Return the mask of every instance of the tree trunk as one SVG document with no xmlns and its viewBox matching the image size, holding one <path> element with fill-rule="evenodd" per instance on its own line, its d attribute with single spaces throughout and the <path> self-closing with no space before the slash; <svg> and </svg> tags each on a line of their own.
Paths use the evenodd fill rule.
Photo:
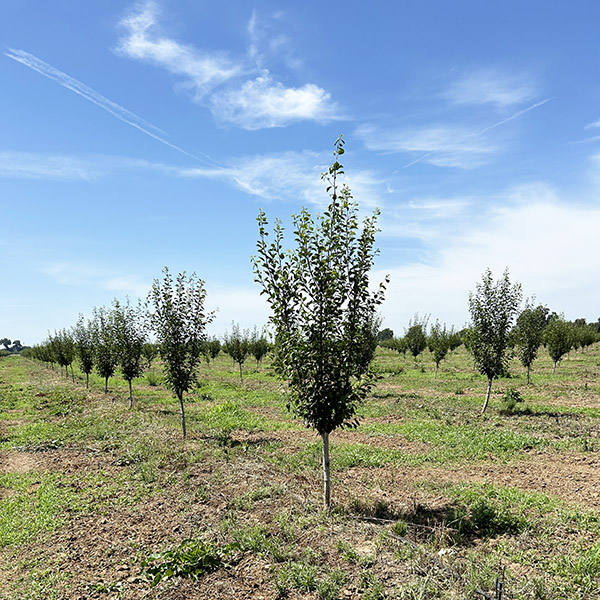
<svg viewBox="0 0 600 600">
<path fill-rule="evenodd" d="M 558 361 L 554 362 L 553 370 L 552 374 L 554 375 L 556 370 L 557 362 Z"/>
<path fill-rule="evenodd" d="M 186 427 L 185 412 L 183 398 L 183 392 L 177 392 L 177 394 L 180 404 L 181 422 L 182 426 L 183 438 L 185 441 L 186 437 Z"/>
<path fill-rule="evenodd" d="M 528 365 L 527 368 L 527 385 L 531 384 L 530 383 L 530 365 Z"/>
<path fill-rule="evenodd" d="M 132 381 L 130 380 L 128 380 L 129 390 L 129 409 L 132 409 L 133 407 L 132 387 Z"/>
<path fill-rule="evenodd" d="M 71 365 L 71 370 L 72 380 L 74 384 L 75 382 L 75 380 L 73 368 L 72 363 Z"/>
<path fill-rule="evenodd" d="M 488 405 L 489 400 L 491 391 L 492 383 L 493 379 L 489 377 L 488 382 L 488 384 L 485 401 L 482 409 L 481 414 L 484 414 Z"/>
<path fill-rule="evenodd" d="M 242 363 L 239 363 L 240 379 L 241 382 L 243 383 L 242 365 Z"/>
<path fill-rule="evenodd" d="M 324 491 L 323 496 L 325 507 L 329 510 L 331 502 L 331 488 L 330 467 L 329 444 L 329 433 L 324 432 L 321 433 L 322 441 L 322 455 L 323 473 Z"/>
<path fill-rule="evenodd" d="M 89 373 L 86 373 L 86 389 L 89 389 Z"/>
<path fill-rule="evenodd" d="M 436 363 L 434 375 L 434 379 L 438 378 L 437 377 L 438 367 L 439 369 L 439 363 Z"/>
<path fill-rule="evenodd" d="M 105 377 L 105 385 L 104 392 L 105 394 L 108 393 L 108 377 Z"/>
</svg>

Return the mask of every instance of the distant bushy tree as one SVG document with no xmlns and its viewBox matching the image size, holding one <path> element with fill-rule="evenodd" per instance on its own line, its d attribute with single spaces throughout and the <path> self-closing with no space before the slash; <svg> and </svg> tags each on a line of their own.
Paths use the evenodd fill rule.
<svg viewBox="0 0 600 600">
<path fill-rule="evenodd" d="M 476 284 L 476 293 L 469 292 L 469 309 L 472 323 L 469 335 L 469 348 L 473 355 L 475 363 L 479 371 L 487 377 L 488 383 L 485 400 L 482 410 L 483 415 L 488 405 L 493 379 L 498 377 L 505 373 L 508 365 L 507 351 L 509 334 L 522 297 L 520 284 L 511 284 L 508 271 L 504 271 L 503 277 L 495 283 L 491 272 L 488 268 L 483 275 L 481 282 Z"/>
<path fill-rule="evenodd" d="M 344 153 L 343 142 L 341 138 L 336 141 L 335 162 L 323 176 L 327 183 L 331 201 L 324 213 L 315 218 L 305 209 L 293 217 L 295 248 L 284 251 L 284 231 L 280 221 L 276 221 L 270 242 L 266 215 L 261 211 L 258 218 L 259 227 L 258 256 L 253 259 L 256 277 L 271 306 L 272 314 L 270 319 L 275 331 L 274 363 L 278 372 L 288 380 L 290 393 L 289 408 L 309 426 L 315 429 L 321 437 L 325 505 L 329 507 L 331 499 L 329 436 L 336 428 L 357 426 L 355 411 L 373 385 L 374 374 L 370 366 L 376 347 L 379 322 L 376 316 L 377 307 L 383 300 L 384 284 L 373 294 L 369 288 L 369 274 L 376 252 L 373 248 L 375 238 L 377 213 L 363 221 L 362 232 L 359 227 L 358 208 L 347 186 L 338 187 L 337 178 L 343 171 L 338 159 Z"/>
<path fill-rule="evenodd" d="M 108 379 L 113 376 L 119 361 L 118 349 L 115 329 L 112 312 L 104 307 L 99 308 L 94 308 L 91 324 L 91 328 L 94 351 L 94 364 L 99 375 L 105 379 L 104 393 L 108 393 Z"/>
<path fill-rule="evenodd" d="M 92 371 L 94 364 L 94 345 L 92 327 L 90 322 L 85 322 L 84 316 L 80 314 L 76 325 L 73 330 L 73 337 L 75 345 L 75 350 L 82 371 L 86 376 L 86 388 L 89 388 L 89 376 Z"/>
<path fill-rule="evenodd" d="M 56 361 L 60 366 L 65 368 L 65 376 L 69 378 L 68 369 L 71 365 L 71 374 L 74 383 L 74 374 L 72 368 L 72 363 L 75 358 L 75 345 L 73 337 L 70 331 L 64 328 L 58 331 L 55 331 L 54 335 L 50 335 L 49 337 L 51 349 L 55 357 Z"/>
<path fill-rule="evenodd" d="M 427 336 L 426 334 L 428 318 L 419 319 L 418 314 L 415 314 L 414 318 L 409 321 L 409 326 L 405 333 L 404 339 L 408 349 L 413 356 L 415 369 L 417 366 L 417 358 L 427 347 Z"/>
<path fill-rule="evenodd" d="M 144 312 L 140 304 L 135 307 L 130 305 L 129 300 L 123 305 L 115 298 L 112 309 L 112 320 L 114 328 L 115 340 L 119 364 L 124 378 L 128 382 L 129 392 L 129 408 L 133 408 L 132 383 L 133 379 L 140 376 L 144 370 L 143 350 L 147 340 L 145 317 Z"/>
<path fill-rule="evenodd" d="M 429 349 L 432 354 L 436 366 L 434 374 L 434 379 L 436 378 L 440 363 L 446 356 L 450 348 L 451 342 L 451 335 L 454 329 L 447 330 L 446 325 L 441 325 L 436 319 L 436 323 L 431 328 L 430 334 L 427 339 L 427 344 Z"/>
<path fill-rule="evenodd" d="M 146 368 L 151 368 L 153 362 L 158 355 L 159 350 L 157 345 L 153 343 L 149 342 L 145 342 L 142 347 L 142 354 L 145 364 Z"/>
<path fill-rule="evenodd" d="M 557 365 L 565 355 L 571 350 L 572 344 L 572 328 L 570 324 L 559 315 L 551 320 L 546 327 L 544 334 L 544 342 L 547 350 L 553 362 L 553 374 L 555 374 Z"/>
<path fill-rule="evenodd" d="M 392 329 L 390 328 L 386 328 L 381 330 L 380 330 L 377 335 L 377 339 L 380 343 L 386 340 L 390 340 L 394 338 L 394 333 Z"/>
<path fill-rule="evenodd" d="M 4 346 L 5 350 L 9 351 L 8 350 L 12 343 L 11 339 L 7 338 L 4 338 L 0 339 L 0 344 Z"/>
<path fill-rule="evenodd" d="M 528 301 L 524 309 L 517 319 L 513 333 L 519 358 L 522 364 L 527 370 L 527 384 L 530 384 L 530 372 L 531 366 L 536 358 L 540 345 L 542 344 L 548 310 L 547 306 L 539 305 L 534 308 L 532 303 Z"/>
<path fill-rule="evenodd" d="M 202 358 L 203 344 L 206 339 L 206 327 L 214 318 L 214 312 L 206 312 L 205 305 L 206 293 L 203 282 L 193 274 L 188 278 L 185 272 L 178 274 L 175 282 L 166 266 L 163 271 L 163 281 L 155 280 L 148 297 L 148 303 L 151 311 L 150 318 L 151 325 L 156 335 L 160 355 L 164 366 L 166 382 L 179 400 L 183 435 L 185 440 L 186 434 L 186 425 L 183 395 L 197 382 L 197 368 Z"/>
<path fill-rule="evenodd" d="M 238 324 L 232 323 L 231 333 L 226 332 L 224 339 L 223 349 L 233 360 L 239 367 L 240 379 L 243 383 L 243 365 L 251 350 L 251 342 L 249 332 L 247 329 L 241 330 Z"/>
<path fill-rule="evenodd" d="M 256 360 L 257 368 L 258 369 L 261 361 L 265 357 L 269 350 L 269 343 L 264 332 L 259 332 L 255 326 L 250 339 L 250 352 Z"/>
</svg>

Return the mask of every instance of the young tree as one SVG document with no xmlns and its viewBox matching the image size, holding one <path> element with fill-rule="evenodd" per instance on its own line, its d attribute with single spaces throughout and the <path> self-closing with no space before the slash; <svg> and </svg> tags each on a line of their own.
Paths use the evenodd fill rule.
<svg viewBox="0 0 600 600">
<path fill-rule="evenodd" d="M 49 336 L 51 348 L 56 360 L 61 367 L 61 373 L 63 365 L 65 368 L 65 374 L 68 379 L 69 376 L 68 370 L 71 365 L 71 372 L 73 383 L 74 381 L 74 374 L 72 368 L 72 363 L 75 357 L 75 345 L 71 332 L 64 328 L 61 330 L 55 331 L 54 335 Z"/>
<path fill-rule="evenodd" d="M 144 372 L 143 350 L 147 337 L 143 310 L 139 303 L 136 308 L 130 305 L 129 300 L 123 305 L 115 299 L 113 303 L 112 314 L 112 320 L 115 332 L 115 340 L 119 363 L 124 379 L 128 382 L 129 390 L 129 408 L 133 408 L 132 383 L 133 378 L 140 376 Z"/>
<path fill-rule="evenodd" d="M 119 361 L 118 349 L 116 341 L 116 333 L 113 318 L 113 314 L 104 307 L 94 308 L 91 326 L 92 337 L 94 352 L 94 364 L 99 375 L 104 378 L 105 382 L 104 392 L 108 394 L 108 380 L 114 373 Z"/>
<path fill-rule="evenodd" d="M 150 342 L 145 342 L 142 347 L 142 354 L 145 364 L 146 368 L 151 368 L 154 360 L 158 354 L 158 349 L 157 345 Z"/>
<path fill-rule="evenodd" d="M 150 322 L 156 335 L 160 355 L 164 365 L 166 382 L 179 400 L 183 435 L 185 440 L 186 428 L 183 394 L 188 391 L 197 380 L 197 368 L 202 358 L 203 343 L 206 338 L 206 325 L 214 319 L 214 312 L 207 313 L 204 306 L 206 295 L 204 283 L 193 274 L 188 278 L 185 272 L 179 273 L 175 281 L 165 266 L 163 281 L 155 280 L 147 300 L 151 306 Z"/>
<path fill-rule="evenodd" d="M 544 342 L 547 350 L 554 364 L 553 369 L 553 374 L 555 374 L 557 365 L 561 360 L 563 356 L 569 352 L 572 346 L 572 332 L 570 324 L 560 316 L 550 319 L 544 333 Z"/>
<path fill-rule="evenodd" d="M 414 360 L 414 367 L 417 368 L 417 357 L 424 351 L 427 346 L 427 340 L 426 331 L 428 318 L 426 317 L 420 320 L 417 312 L 411 321 L 409 321 L 409 328 L 405 332 L 405 339 L 407 347 L 413 356 Z"/>
<path fill-rule="evenodd" d="M 73 335 L 75 346 L 75 351 L 78 358 L 82 372 L 86 375 L 86 388 L 89 388 L 89 377 L 94 365 L 94 347 L 92 331 L 92 326 L 90 322 L 85 323 L 84 316 L 80 314 L 76 325 L 73 330 Z"/>
<path fill-rule="evenodd" d="M 430 334 L 426 341 L 429 349 L 432 353 L 436 365 L 434 375 L 434 379 L 436 378 L 440 362 L 446 357 L 451 345 L 451 336 L 454 330 L 447 331 L 445 323 L 443 327 L 440 324 L 438 320 L 431 328 Z"/>
<path fill-rule="evenodd" d="M 238 324 L 232 323 L 231 333 L 225 333 L 224 340 L 223 349 L 233 360 L 239 367 L 240 377 L 240 381 L 243 382 L 243 365 L 250 352 L 251 346 L 251 342 L 248 330 L 241 330 Z"/>
<path fill-rule="evenodd" d="M 542 305 L 535 307 L 527 301 L 526 306 L 517 319 L 514 331 L 514 338 L 518 348 L 518 355 L 523 366 L 527 368 L 527 384 L 530 384 L 530 372 L 531 366 L 537 356 L 538 350 L 542 342 L 544 332 L 546 325 L 546 317 L 548 313 L 548 308 Z"/>
<path fill-rule="evenodd" d="M 520 284 L 511 284 L 507 268 L 504 272 L 503 277 L 494 283 L 491 271 L 487 269 L 483 275 L 481 283 L 476 283 L 476 293 L 469 292 L 469 309 L 472 323 L 469 335 L 469 348 L 473 355 L 475 364 L 479 371 L 487 377 L 488 383 L 485 400 L 482 410 L 483 415 L 488 405 L 493 379 L 505 373 L 508 362 L 507 351 L 509 334 L 522 297 Z"/>
<path fill-rule="evenodd" d="M 255 326 L 252 334 L 250 340 L 250 352 L 256 360 L 257 370 L 261 361 L 268 352 L 269 350 L 269 343 L 263 331 L 260 334 L 256 326 Z"/>
<path fill-rule="evenodd" d="M 384 284 L 375 292 L 369 290 L 369 273 L 377 253 L 373 248 L 375 238 L 377 212 L 363 221 L 362 231 L 359 230 L 358 209 L 347 186 L 338 187 L 337 178 L 343 171 L 338 159 L 344 152 L 341 136 L 335 143 L 335 162 L 322 177 L 327 181 L 332 200 L 324 213 L 313 218 L 304 207 L 298 215 L 293 216 L 295 247 L 284 252 L 284 230 L 280 221 L 276 220 L 272 242 L 268 242 L 268 222 L 264 212 L 260 211 L 258 218 L 259 227 L 258 256 L 253 258 L 256 278 L 273 309 L 271 319 L 275 332 L 275 367 L 288 380 L 290 392 L 289 408 L 309 426 L 318 432 L 322 440 L 322 450 L 325 506 L 330 507 L 331 497 L 329 435 L 337 427 L 356 427 L 355 410 L 373 385 L 374 375 L 370 366 L 376 348 L 379 323 L 375 310 L 383 300 Z"/>
</svg>

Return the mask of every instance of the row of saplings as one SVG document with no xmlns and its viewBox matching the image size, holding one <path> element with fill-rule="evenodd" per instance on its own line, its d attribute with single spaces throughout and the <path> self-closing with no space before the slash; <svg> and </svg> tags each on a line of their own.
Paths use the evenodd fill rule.
<svg viewBox="0 0 600 600">
<path fill-rule="evenodd" d="M 537 356 L 540 346 L 544 346 L 553 362 L 553 375 L 562 358 L 571 351 L 583 350 L 600 340 L 600 322 L 587 324 L 584 318 L 569 322 L 555 312 L 550 314 L 547 306 L 527 303 L 525 308 L 521 311 L 506 339 L 508 358 L 516 355 L 527 370 L 527 381 L 529 385 L 531 367 Z M 402 338 L 395 338 L 391 330 L 384 330 L 388 336 L 380 341 L 380 346 L 397 351 L 405 356 L 407 352 L 413 356 L 416 368 L 418 356 L 427 348 L 431 352 L 435 365 L 434 379 L 441 363 L 448 354 L 463 344 L 469 349 L 477 343 L 477 336 L 481 334 L 468 327 L 458 331 L 436 322 L 427 334 L 427 318 L 420 319 L 416 314 Z"/>
<path fill-rule="evenodd" d="M 150 342 L 152 315 L 140 304 L 133 306 L 128 302 L 124 304 L 115 299 L 109 309 L 103 307 L 94 309 L 92 318 L 87 320 L 81 314 L 74 328 L 64 328 L 49 335 L 47 340 L 24 351 L 23 355 L 51 365 L 58 364 L 69 378 L 69 368 L 74 382 L 73 362 L 77 361 L 86 378 L 86 387 L 89 387 L 89 376 L 94 369 L 105 381 L 104 391 L 108 393 L 108 381 L 119 367 L 129 386 L 129 404 L 133 407 L 132 381 L 150 367 L 160 351 L 160 345 Z M 223 343 L 216 337 L 206 338 L 190 329 L 186 331 L 182 329 L 181 334 L 185 341 L 185 353 L 179 352 L 180 358 L 197 363 L 203 358 L 208 363 L 217 357 L 222 349 L 239 367 L 240 379 L 243 380 L 243 366 L 249 356 L 253 356 L 258 366 L 271 347 L 265 333 L 255 328 L 251 333 L 233 322 L 231 330 L 223 335 Z M 169 277 L 167 269 L 164 273 Z"/>
<path fill-rule="evenodd" d="M 378 211 L 359 222 L 359 210 L 347 185 L 339 185 L 338 178 L 345 172 L 338 160 L 345 153 L 342 137 L 335 141 L 335 161 L 323 175 L 331 201 L 324 212 L 314 217 L 303 207 L 293 218 L 293 247 L 285 248 L 283 224 L 278 220 L 271 227 L 264 212 L 259 210 L 257 252 L 252 261 L 256 281 L 271 307 L 271 325 L 275 334 L 274 367 L 288 383 L 289 406 L 295 415 L 319 434 L 322 440 L 323 489 L 325 506 L 329 507 L 331 499 L 329 441 L 330 433 L 339 427 L 357 427 L 356 410 L 366 397 L 377 379 L 371 364 L 377 344 L 378 323 L 377 312 L 384 298 L 388 277 L 373 291 L 369 276 L 378 252 L 374 245 Z M 149 311 L 143 313 L 156 340 L 164 369 L 165 380 L 179 400 L 184 438 L 186 433 L 183 395 L 195 383 L 197 367 L 202 357 L 206 326 L 215 316 L 203 308 L 206 294 L 202 280 L 180 273 L 175 280 L 166 268 L 162 281 L 155 280 L 148 298 Z M 469 295 L 471 322 L 468 344 L 477 369 L 489 379 L 484 411 L 488 403 L 492 380 L 507 371 L 509 336 L 519 311 L 521 287 L 509 281 L 508 271 L 495 283 L 488 269 L 474 292 Z M 117 329 L 127 327 L 134 319 L 131 308 L 120 305 L 115 317 L 105 310 L 97 310 L 93 321 L 99 325 L 91 332 L 95 335 L 111 330 L 99 324 L 110 319 L 115 320 Z M 522 344 L 535 356 L 542 340 L 534 337 L 535 327 L 526 327 L 524 316 L 522 322 L 527 342 Z M 121 368 L 126 378 L 134 367 L 123 360 Z M 536 315 L 537 309 L 528 306 L 522 314 Z M 97 346 L 94 356 L 99 358 L 98 339 L 92 340 Z"/>
</svg>

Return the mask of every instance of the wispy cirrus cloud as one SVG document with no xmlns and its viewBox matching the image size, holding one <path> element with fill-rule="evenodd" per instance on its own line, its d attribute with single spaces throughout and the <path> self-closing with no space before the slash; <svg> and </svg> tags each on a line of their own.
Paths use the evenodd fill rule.
<svg viewBox="0 0 600 600">
<path fill-rule="evenodd" d="M 529 102 L 536 97 L 537 93 L 536 87 L 528 74 L 509 74 L 493 69 L 476 69 L 455 79 L 441 95 L 452 102 L 458 104 L 470 105 L 491 104 L 501 108 L 508 107 Z"/>
<path fill-rule="evenodd" d="M 137 276 L 128 274 L 116 274 L 113 267 L 109 268 L 75 261 L 52 262 L 42 267 L 41 272 L 52 278 L 62 285 L 89 288 L 97 288 L 112 292 L 116 292 L 143 298 L 147 293 L 150 287 L 150 283 L 145 281 Z"/>
<path fill-rule="evenodd" d="M 283 127 L 293 122 L 303 120 L 328 121 L 336 118 L 337 107 L 327 92 L 315 84 L 309 83 L 296 87 L 284 86 L 262 64 L 263 58 L 257 47 L 262 35 L 259 30 L 256 13 L 253 14 L 248 27 L 250 42 L 247 55 L 234 59 L 224 53 L 218 54 L 189 44 L 185 44 L 163 34 L 160 30 L 160 8 L 156 2 L 148 2 L 139 6 L 118 24 L 126 33 L 116 46 L 116 52 L 122 56 L 154 64 L 182 78 L 178 86 L 192 91 L 192 100 L 209 108 L 217 119 L 250 130 L 274 127 Z M 279 43 L 284 43 L 283 38 L 279 38 Z"/>
<path fill-rule="evenodd" d="M 389 153 L 417 153 L 422 154 L 406 164 L 405 169 L 423 161 L 442 167 L 453 167 L 465 169 L 475 168 L 487 163 L 492 155 L 500 148 L 500 144 L 485 137 L 487 133 L 500 127 L 550 102 L 553 98 L 546 98 L 517 111 L 478 130 L 473 130 L 464 125 L 437 125 L 398 130 L 372 125 L 364 125 L 357 128 L 356 134 L 363 139 L 366 147 L 372 150 Z"/>
<path fill-rule="evenodd" d="M 463 126 L 454 126 L 441 124 L 414 128 L 396 130 L 379 126 L 365 125 L 358 128 L 355 133 L 361 138 L 368 149 L 375 151 L 387 153 L 398 153 L 417 154 L 421 156 L 407 166 L 411 166 L 416 161 L 425 161 L 436 166 L 469 169 L 478 167 L 488 162 L 490 157 L 497 149 L 497 143 L 480 139 Z"/>
<path fill-rule="evenodd" d="M 95 104 L 115 117 L 165 145 L 185 155 L 198 160 L 204 160 L 192 154 L 165 139 L 163 135 L 165 132 L 123 107 L 104 96 L 85 84 L 29 53 L 22 50 L 10 49 L 5 55 L 63 86 Z M 213 160 L 205 155 L 204 159 Z"/>
<path fill-rule="evenodd" d="M 62 155 L 41 154 L 21 152 L 3 151 L 0 155 L 0 177 L 24 179 L 67 180 L 79 180 L 90 181 L 95 179 L 101 175 L 102 170 L 95 167 L 91 161 L 82 160 L 81 158 Z"/>
</svg>

